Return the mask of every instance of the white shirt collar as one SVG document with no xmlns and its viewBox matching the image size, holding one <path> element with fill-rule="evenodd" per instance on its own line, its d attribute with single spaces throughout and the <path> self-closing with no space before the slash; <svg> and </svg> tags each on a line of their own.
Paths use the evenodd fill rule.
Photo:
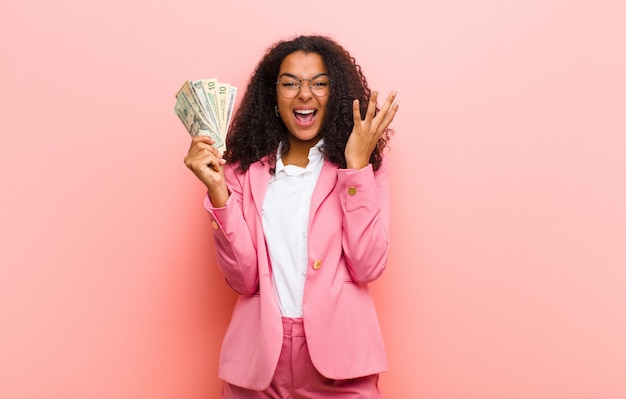
<svg viewBox="0 0 626 399">
<path fill-rule="evenodd" d="M 282 147 L 282 142 L 279 146 L 276 157 L 276 162 L 275 175 L 278 175 L 281 171 L 289 175 L 298 175 L 304 173 L 308 171 L 323 158 L 323 154 L 321 153 L 320 148 L 323 143 L 323 138 L 317 142 L 315 146 L 311 147 L 309 151 L 308 157 L 309 161 L 306 168 L 302 168 L 294 165 L 289 165 L 285 166 L 282 161 L 282 157 L 281 153 Z"/>
</svg>

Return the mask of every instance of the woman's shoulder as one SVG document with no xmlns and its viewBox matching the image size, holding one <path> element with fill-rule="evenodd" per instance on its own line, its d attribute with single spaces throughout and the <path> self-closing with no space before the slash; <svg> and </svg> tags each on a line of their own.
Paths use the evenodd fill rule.
<svg viewBox="0 0 626 399">
<path fill-rule="evenodd" d="M 254 162 L 250 163 L 250 165 L 245 170 L 242 166 L 242 161 L 231 161 L 227 162 L 224 166 L 225 169 L 229 169 L 236 170 L 238 173 L 243 174 L 247 173 L 250 169 L 254 168 L 258 168 L 260 166 L 267 166 L 269 163 L 269 156 L 263 156 L 262 158 Z"/>
<path fill-rule="evenodd" d="M 224 172 L 226 176 L 239 179 L 243 179 L 247 175 L 254 173 L 262 169 L 267 170 L 269 174 L 271 167 L 268 156 L 264 156 L 263 158 L 250 164 L 247 168 L 243 169 L 241 162 L 238 161 L 226 163 L 224 166 Z"/>
</svg>

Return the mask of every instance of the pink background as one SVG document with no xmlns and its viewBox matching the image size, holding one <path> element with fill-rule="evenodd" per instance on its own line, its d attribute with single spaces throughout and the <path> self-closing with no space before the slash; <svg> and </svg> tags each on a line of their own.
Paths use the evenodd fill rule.
<svg viewBox="0 0 626 399">
<path fill-rule="evenodd" d="M 175 93 L 184 80 L 215 77 L 243 88 L 267 45 L 298 33 L 327 33 L 346 46 L 361 64 L 372 86 L 385 94 L 397 88 L 401 104 L 392 144 L 392 253 L 387 273 L 373 286 L 392 369 L 381 378 L 387 398 L 487 399 L 626 398 L 626 83 L 626 7 L 622 1 L 563 0 L 319 1 L 311 3 L 107 0 L 2 1 L 0 31 L 0 201 L 0 397 L 15 399 L 181 399 L 218 397 L 217 355 L 235 297 L 215 267 L 210 229 L 202 207 L 203 189 L 182 163 L 190 139 L 172 110 Z"/>
</svg>

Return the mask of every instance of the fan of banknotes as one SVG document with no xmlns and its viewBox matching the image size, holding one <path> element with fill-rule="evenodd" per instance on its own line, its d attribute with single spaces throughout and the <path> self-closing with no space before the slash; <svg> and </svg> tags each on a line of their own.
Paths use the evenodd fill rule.
<svg viewBox="0 0 626 399">
<path fill-rule="evenodd" d="M 221 151 L 226 151 L 226 135 L 231 119 L 237 91 L 236 87 L 226 83 L 219 82 L 216 78 L 191 81 L 186 81 L 176 95 L 176 102 L 174 110 L 192 137 L 199 135 L 208 135 L 215 140 L 214 147 Z"/>
</svg>

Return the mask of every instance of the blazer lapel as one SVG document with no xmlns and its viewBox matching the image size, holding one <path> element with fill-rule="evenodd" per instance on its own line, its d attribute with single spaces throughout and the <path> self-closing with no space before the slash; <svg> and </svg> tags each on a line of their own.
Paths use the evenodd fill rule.
<svg viewBox="0 0 626 399">
<path fill-rule="evenodd" d="M 337 177 L 337 166 L 333 164 L 328 160 L 324 160 L 321 172 L 312 195 L 309 221 L 311 222 L 317 210 L 323 201 L 330 193 L 336 185 Z"/>
<path fill-rule="evenodd" d="M 256 162 L 251 165 L 248 171 L 249 177 L 249 183 L 251 191 L 251 197 L 260 220 L 262 220 L 262 209 L 263 203 L 271 177 L 271 175 L 268 170 L 269 166 L 267 161 L 264 157 L 261 162 Z M 334 188 L 337 180 L 337 166 L 324 159 L 321 172 L 312 195 L 310 211 L 311 216 L 309 220 L 312 221 L 317 210 L 321 204 Z"/>
<path fill-rule="evenodd" d="M 268 169 L 269 165 L 265 157 L 261 162 L 256 162 L 250 165 L 248 172 L 249 174 L 249 183 L 251 191 L 252 200 L 253 202 L 260 220 L 262 217 L 262 209 L 263 203 L 267 190 L 271 176 Z"/>
</svg>

